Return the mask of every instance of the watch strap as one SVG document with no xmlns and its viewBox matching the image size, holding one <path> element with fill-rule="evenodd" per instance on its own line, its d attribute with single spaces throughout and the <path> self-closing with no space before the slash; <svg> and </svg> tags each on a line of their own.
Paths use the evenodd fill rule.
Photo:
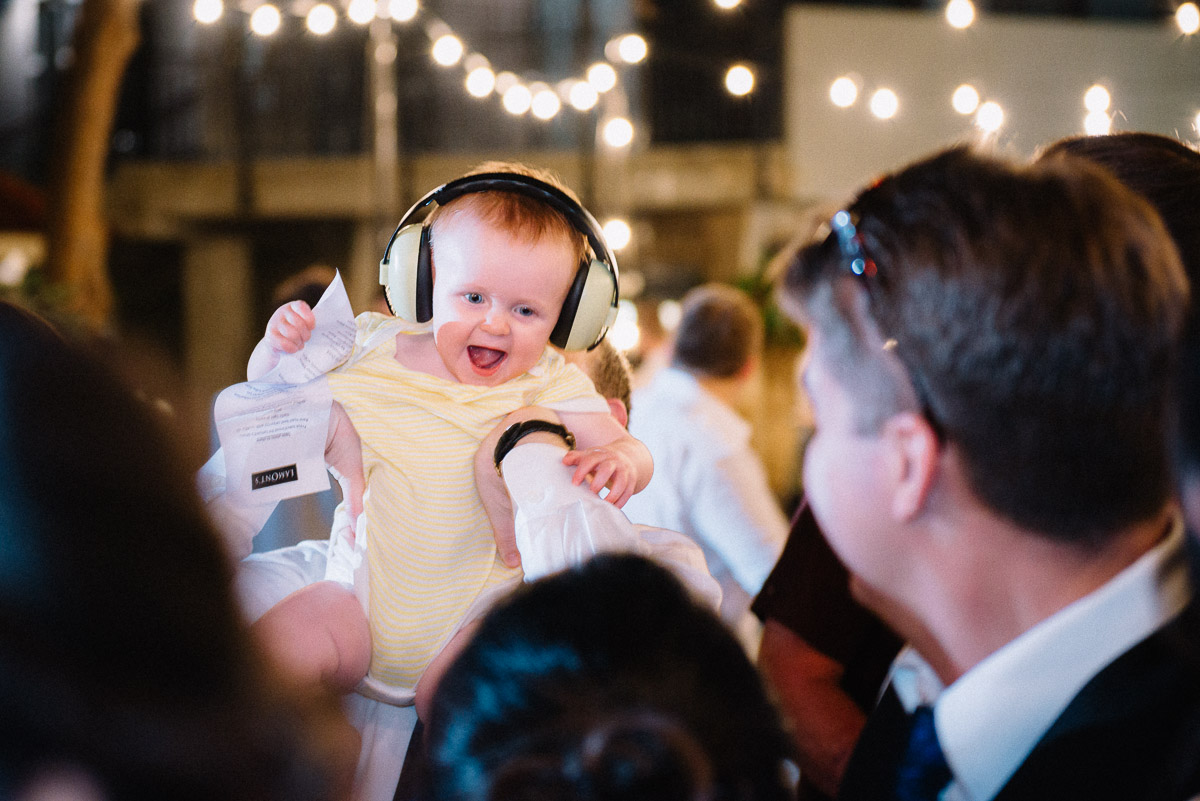
<svg viewBox="0 0 1200 801">
<path fill-rule="evenodd" d="M 536 432 L 545 432 L 557 435 L 563 439 L 569 449 L 574 449 L 576 445 L 575 437 L 564 425 L 544 420 L 534 419 L 515 423 L 506 428 L 497 441 L 493 455 L 493 459 L 497 472 L 501 474 L 501 464 L 504 458 L 521 439 L 529 434 Z"/>
</svg>

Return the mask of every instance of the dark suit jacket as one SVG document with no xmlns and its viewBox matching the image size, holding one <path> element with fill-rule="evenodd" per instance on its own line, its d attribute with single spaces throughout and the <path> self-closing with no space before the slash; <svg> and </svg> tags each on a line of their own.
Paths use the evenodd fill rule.
<svg viewBox="0 0 1200 801">
<path fill-rule="evenodd" d="M 995 801 L 1184 801 L 1200 796 L 1200 599 L 1196 599 L 1178 617 L 1116 659 L 1084 686 L 997 795 Z M 848 766 L 838 801 L 875 801 L 893 798 L 897 763 L 907 738 L 907 722 L 894 692 L 889 688 L 868 723 Z"/>
</svg>

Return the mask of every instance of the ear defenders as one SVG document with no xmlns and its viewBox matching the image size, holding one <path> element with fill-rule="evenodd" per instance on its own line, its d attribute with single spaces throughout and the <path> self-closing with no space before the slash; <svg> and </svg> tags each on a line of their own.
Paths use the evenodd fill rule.
<svg viewBox="0 0 1200 801">
<path fill-rule="evenodd" d="M 618 269 L 615 257 L 605 241 L 599 224 L 589 212 L 560 189 L 535 178 L 515 173 L 482 173 L 453 180 L 427 193 L 404 214 L 388 243 L 380 263 L 380 277 L 389 309 L 397 316 L 413 322 L 424 323 L 432 318 L 433 269 L 429 217 L 433 205 L 441 206 L 464 194 L 493 191 L 511 192 L 537 199 L 563 214 L 573 227 L 587 239 L 592 255 L 581 261 L 550 337 L 550 343 L 565 350 L 588 350 L 599 344 L 616 317 L 618 298 Z"/>
</svg>

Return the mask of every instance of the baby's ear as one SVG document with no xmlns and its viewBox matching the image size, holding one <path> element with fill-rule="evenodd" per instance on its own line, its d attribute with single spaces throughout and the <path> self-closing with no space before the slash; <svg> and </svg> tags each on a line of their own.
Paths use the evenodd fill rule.
<svg viewBox="0 0 1200 801">
<path fill-rule="evenodd" d="M 628 412 L 624 403 L 620 400 L 616 398 L 605 398 L 611 414 L 623 428 L 628 428 Z"/>
</svg>

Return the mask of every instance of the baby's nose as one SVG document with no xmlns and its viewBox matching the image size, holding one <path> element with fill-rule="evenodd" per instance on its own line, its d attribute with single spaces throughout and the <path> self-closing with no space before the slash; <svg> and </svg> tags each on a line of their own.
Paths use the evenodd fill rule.
<svg viewBox="0 0 1200 801">
<path fill-rule="evenodd" d="M 493 308 L 489 312 L 485 317 L 481 327 L 490 333 L 495 333 L 500 334 L 507 333 L 509 326 L 508 315 L 503 309 Z"/>
</svg>

